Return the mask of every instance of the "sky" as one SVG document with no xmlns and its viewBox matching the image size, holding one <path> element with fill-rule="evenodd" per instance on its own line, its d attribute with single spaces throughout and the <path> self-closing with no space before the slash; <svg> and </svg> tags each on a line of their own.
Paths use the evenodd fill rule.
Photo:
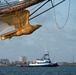
<svg viewBox="0 0 76 75">
<path fill-rule="evenodd" d="M 67 24 L 63 27 L 65 28 L 59 29 L 57 26 L 55 20 L 54 9 L 52 9 L 32 20 L 30 22 L 31 25 L 38 24 L 42 25 L 43 26 L 30 35 L 25 35 L 17 37 L 12 37 L 14 38 L 4 40 L 4 41 L 0 39 L 0 59 L 9 59 L 10 61 L 14 61 L 19 60 L 19 57 L 22 56 L 26 56 L 27 58 L 27 60 L 34 60 L 39 58 L 43 58 L 42 57 L 45 52 L 45 50 L 49 51 L 51 61 L 54 62 L 73 62 L 73 56 L 74 58 L 75 63 L 76 61 L 76 0 L 71 0 L 70 10 L 69 14 L 69 18 Z M 55 9 L 56 19 L 58 23 L 58 26 L 61 27 L 63 26 L 67 18 L 68 12 L 69 0 L 64 0 L 66 1 L 56 7 Z M 38 11 L 35 15 L 40 12 L 50 7 L 51 7 L 51 3 L 49 1 L 49 3 Z M 2 27 L 1 26 L 6 25 L 8 25 L 2 22 L 0 22 L 0 26 L 0 30 L 2 30 Z M 30 10 L 31 13 L 33 11 L 31 10 L 33 7 L 27 9 Z M 55 0 L 53 1 L 57 2 L 57 0 Z M 62 0 L 58 0 L 60 1 Z"/>
</svg>

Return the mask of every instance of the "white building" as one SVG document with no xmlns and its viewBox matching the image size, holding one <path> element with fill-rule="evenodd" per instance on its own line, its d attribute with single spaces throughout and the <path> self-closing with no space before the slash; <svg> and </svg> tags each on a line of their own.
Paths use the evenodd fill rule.
<svg viewBox="0 0 76 75">
<path fill-rule="evenodd" d="M 0 64 L 9 64 L 9 60 L 7 59 L 0 59 Z"/>
<path fill-rule="evenodd" d="M 20 56 L 19 58 L 19 62 L 23 63 L 27 62 L 27 58 L 24 56 Z"/>
<path fill-rule="evenodd" d="M 19 0 L 21 2 L 26 0 Z"/>
</svg>

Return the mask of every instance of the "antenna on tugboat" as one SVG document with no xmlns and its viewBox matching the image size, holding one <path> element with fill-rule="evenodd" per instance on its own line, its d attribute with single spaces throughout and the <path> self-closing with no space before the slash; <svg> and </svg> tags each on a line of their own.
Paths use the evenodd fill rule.
<svg viewBox="0 0 76 75">
<path fill-rule="evenodd" d="M 50 53 L 48 51 L 45 44 L 45 53 L 48 54 Z"/>
<path fill-rule="evenodd" d="M 47 52 L 46 45 L 45 46 L 45 52 Z"/>
</svg>

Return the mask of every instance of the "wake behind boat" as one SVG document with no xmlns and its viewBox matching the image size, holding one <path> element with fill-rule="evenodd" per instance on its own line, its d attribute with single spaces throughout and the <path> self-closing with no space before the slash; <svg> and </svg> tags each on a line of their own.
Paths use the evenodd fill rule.
<svg viewBox="0 0 76 75">
<path fill-rule="evenodd" d="M 52 63 L 49 57 L 49 52 L 48 51 L 43 55 L 42 59 L 39 59 L 32 61 L 29 63 L 29 67 L 57 67 L 59 65 L 56 63 Z"/>
</svg>

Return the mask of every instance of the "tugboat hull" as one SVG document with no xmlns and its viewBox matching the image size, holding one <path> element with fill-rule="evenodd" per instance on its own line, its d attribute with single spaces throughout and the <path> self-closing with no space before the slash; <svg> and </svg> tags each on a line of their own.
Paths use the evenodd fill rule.
<svg viewBox="0 0 76 75">
<path fill-rule="evenodd" d="M 54 64 L 44 65 L 30 65 L 27 67 L 56 67 L 60 66 L 56 63 L 52 63 Z"/>
</svg>

